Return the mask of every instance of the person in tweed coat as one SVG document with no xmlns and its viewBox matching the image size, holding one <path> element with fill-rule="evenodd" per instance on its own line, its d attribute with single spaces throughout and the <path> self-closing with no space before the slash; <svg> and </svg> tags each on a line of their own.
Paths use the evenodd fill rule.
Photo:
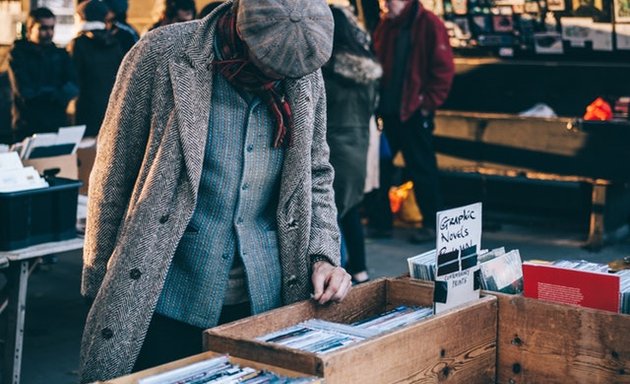
<svg viewBox="0 0 630 384">
<path fill-rule="evenodd" d="M 146 35 L 125 57 L 116 81 L 99 138 L 97 156 L 90 180 L 87 227 L 81 292 L 94 301 L 87 318 L 81 346 L 80 381 L 85 382 L 108 379 L 132 372 L 139 355 L 170 269 L 174 268 L 173 258 L 197 213 L 196 208 L 208 195 L 199 187 L 204 181 L 206 161 L 215 154 L 206 150 L 211 144 L 207 134 L 218 135 L 213 130 L 217 110 L 223 108 L 212 95 L 226 80 L 216 72 L 222 67 L 229 73 L 231 61 L 226 60 L 228 67 L 212 65 L 219 60 L 215 40 L 223 15 L 234 10 L 240 35 L 248 44 L 248 53 L 257 67 L 283 85 L 284 95 L 268 104 L 270 110 L 280 106 L 282 115 L 274 114 L 278 127 L 274 142 L 283 152 L 272 216 L 277 230 L 277 260 L 268 259 L 267 264 L 279 263 L 278 292 L 258 291 L 249 286 L 252 313 L 270 308 L 257 307 L 257 302 L 277 294 L 281 305 L 312 297 L 321 304 L 342 300 L 350 288 L 350 276 L 338 266 L 340 245 L 332 186 L 333 176 L 326 139 L 326 104 L 323 80 L 319 68 L 329 58 L 331 47 L 325 46 L 316 58 L 300 57 L 305 46 L 296 33 L 284 33 L 286 40 L 275 47 L 293 50 L 294 66 L 278 67 L 271 48 L 263 58 L 256 56 L 257 42 L 250 36 L 265 37 L 244 21 L 270 9 L 276 12 L 291 7 L 286 17 L 271 17 L 275 27 L 318 28 L 324 39 L 332 35 L 332 19 L 325 1 L 315 0 L 236 0 L 227 2 L 204 19 L 160 28 Z M 209 317 L 215 323 L 197 324 L 201 329 L 214 326 L 218 319 L 214 315 Z M 225 164 L 238 160 L 242 153 L 234 153 L 232 157 L 223 159 Z M 227 269 L 209 271 L 211 276 L 227 275 Z M 207 308 L 213 313 L 221 310 L 219 296 L 219 307 Z M 232 222 L 225 222 L 225 228 L 232 228 Z M 217 295 L 211 289 L 206 296 Z M 285 141 L 282 128 L 287 128 Z M 264 281 L 273 286 L 274 281 Z"/>
</svg>

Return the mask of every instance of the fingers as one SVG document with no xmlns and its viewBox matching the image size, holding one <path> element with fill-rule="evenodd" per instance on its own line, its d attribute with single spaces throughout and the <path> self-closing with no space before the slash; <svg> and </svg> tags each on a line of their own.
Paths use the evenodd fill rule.
<svg viewBox="0 0 630 384">
<path fill-rule="evenodd" d="M 321 297 L 324 292 L 325 285 L 329 275 L 327 271 L 326 265 L 332 267 L 330 264 L 326 263 L 322 264 L 323 263 L 316 263 L 313 270 L 312 279 L 313 286 L 314 290 L 313 299 L 319 301 Z"/>
<path fill-rule="evenodd" d="M 342 267 L 335 267 L 328 270 L 327 276 L 324 280 L 324 291 L 319 298 L 315 298 L 319 304 L 324 304 L 330 301 L 341 301 L 347 294 L 351 286 L 351 277 Z"/>
</svg>

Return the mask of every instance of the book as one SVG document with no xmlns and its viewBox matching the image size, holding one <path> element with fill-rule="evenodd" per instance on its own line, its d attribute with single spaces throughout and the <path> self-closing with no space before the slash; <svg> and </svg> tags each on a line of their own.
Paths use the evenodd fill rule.
<svg viewBox="0 0 630 384">
<path fill-rule="evenodd" d="M 383 333 L 404 327 L 433 315 L 433 309 L 428 307 L 407 306 L 403 305 L 375 316 L 350 324 L 337 323 L 318 319 L 311 319 L 289 327 L 257 337 L 258 340 L 314 353 L 323 354 L 331 352 L 349 345 L 378 335 Z"/>
<path fill-rule="evenodd" d="M 492 258 L 486 257 L 480 265 L 480 286 L 485 290 L 514 294 L 521 293 L 523 289 L 523 275 L 521 258 L 518 250 L 512 250 L 508 252 Z"/>
<path fill-rule="evenodd" d="M 523 296 L 554 302 L 604 310 L 614 312 L 619 312 L 620 306 L 620 276 L 606 273 L 596 270 L 582 270 L 565 267 L 563 263 L 557 265 L 527 262 L 523 264 Z"/>
<path fill-rule="evenodd" d="M 253 384 L 273 383 L 278 384 L 301 384 L 318 382 L 316 378 L 291 378 L 278 375 L 272 372 L 259 370 L 249 367 L 243 367 L 232 363 L 227 355 L 223 355 L 217 357 L 190 364 L 168 371 L 139 379 L 137 384 L 199 384 L 203 383 L 214 384 L 242 383 Z"/>
</svg>

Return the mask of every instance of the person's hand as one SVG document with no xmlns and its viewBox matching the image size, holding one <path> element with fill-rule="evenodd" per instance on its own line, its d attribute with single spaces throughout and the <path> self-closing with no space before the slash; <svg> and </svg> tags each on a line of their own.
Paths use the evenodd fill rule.
<svg viewBox="0 0 630 384">
<path fill-rule="evenodd" d="M 336 267 L 325 261 L 318 261 L 313 266 L 312 282 L 314 287 L 314 292 L 313 299 L 320 304 L 324 304 L 331 301 L 339 302 L 343 300 L 351 288 L 351 277 L 342 267 Z"/>
</svg>

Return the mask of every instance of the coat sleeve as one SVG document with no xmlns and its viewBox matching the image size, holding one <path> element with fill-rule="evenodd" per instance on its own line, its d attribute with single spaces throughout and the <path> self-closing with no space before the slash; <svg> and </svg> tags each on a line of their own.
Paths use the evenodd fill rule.
<svg viewBox="0 0 630 384">
<path fill-rule="evenodd" d="M 455 72 L 453 54 L 449 41 L 448 33 L 443 23 L 437 17 L 433 16 L 428 20 L 430 23 L 427 28 L 427 35 L 431 41 L 431 46 L 429 68 L 429 77 L 423 91 L 420 108 L 432 111 L 437 109 L 445 102 L 450 90 Z"/>
<path fill-rule="evenodd" d="M 340 239 L 337 221 L 337 211 L 334 201 L 334 195 L 332 187 L 334 176 L 334 172 L 329 160 L 329 149 L 326 139 L 326 96 L 321 72 L 319 70 L 314 79 L 314 94 L 317 98 L 314 118 L 313 137 L 313 142 L 311 150 L 312 204 L 312 219 L 309 246 L 309 253 L 312 263 L 324 259 L 336 266 L 340 264 Z"/>
<path fill-rule="evenodd" d="M 105 117 L 98 138 L 96 160 L 90 177 L 88 209 L 81 291 L 82 295 L 93 299 L 96 295 L 107 271 L 107 264 L 115 249 L 118 237 L 122 230 L 123 220 L 146 148 L 150 122 L 151 95 L 155 66 L 154 59 L 157 55 L 153 53 L 150 42 L 146 41 L 135 46 L 126 57 L 122 64 L 115 83 Z"/>
</svg>

